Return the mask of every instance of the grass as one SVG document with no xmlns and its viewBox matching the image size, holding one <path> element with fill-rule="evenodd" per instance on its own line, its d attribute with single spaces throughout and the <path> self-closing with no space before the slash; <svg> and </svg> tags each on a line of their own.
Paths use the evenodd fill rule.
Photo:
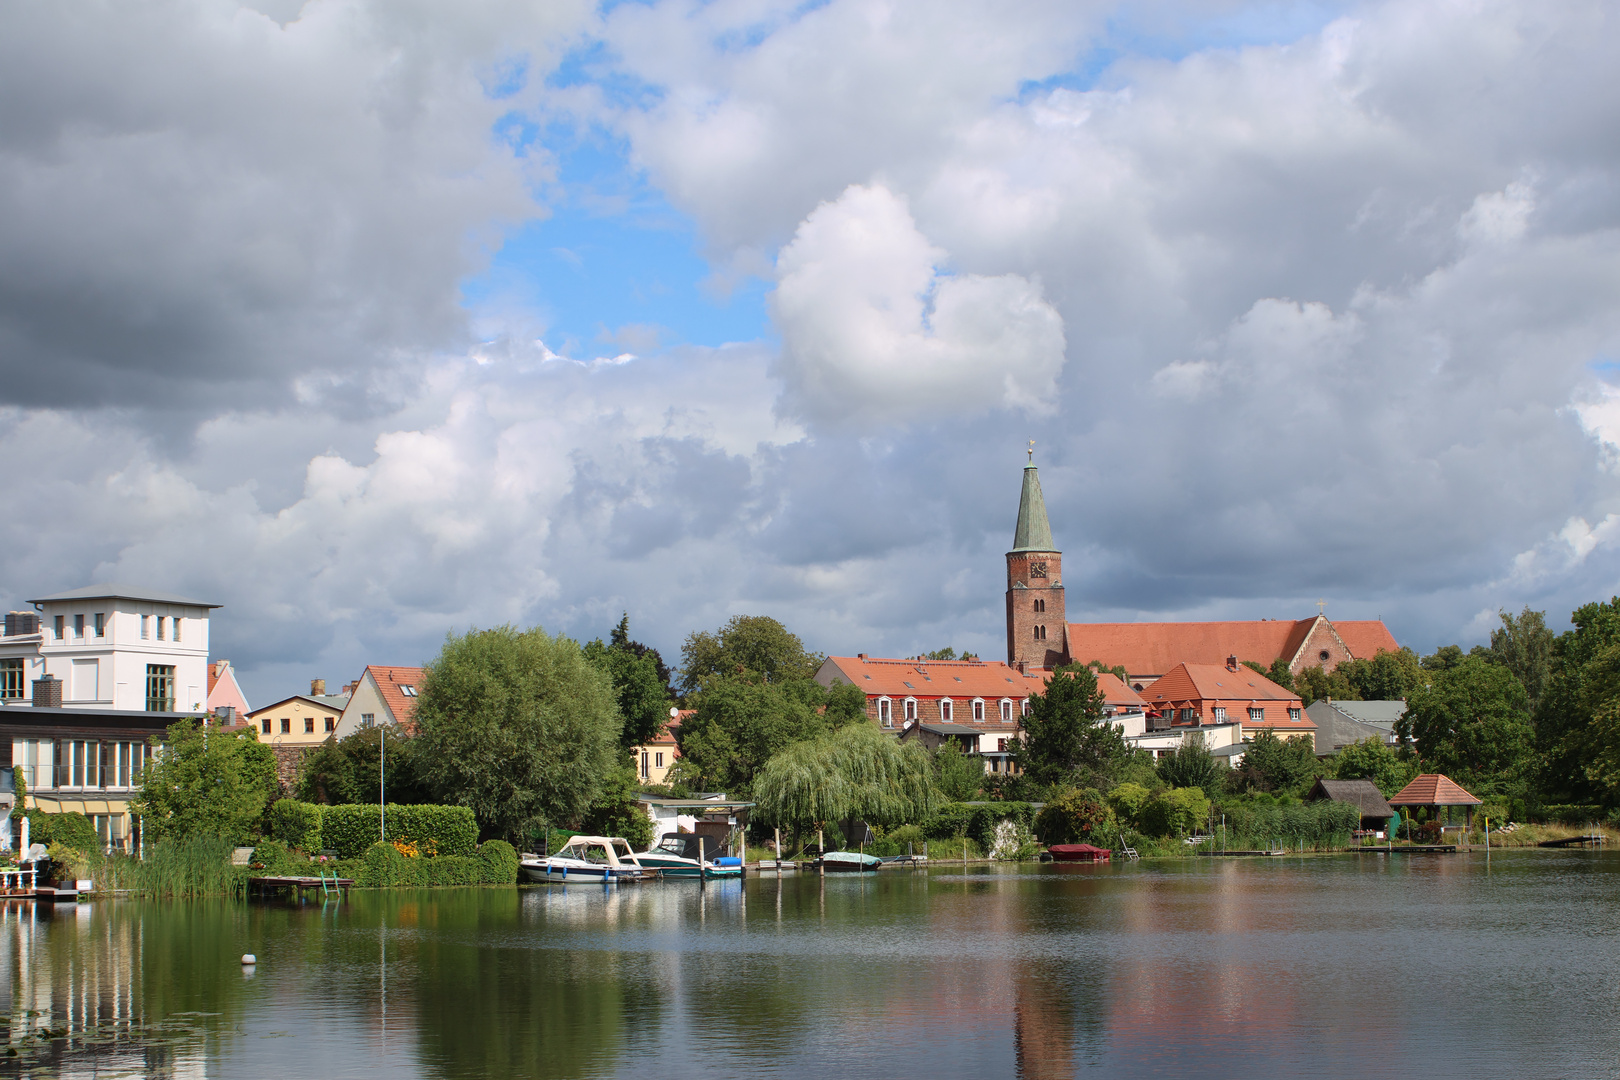
<svg viewBox="0 0 1620 1080">
<path fill-rule="evenodd" d="M 107 855 L 94 853 L 89 856 L 89 874 L 100 889 L 126 892 L 141 897 L 186 899 L 203 897 L 244 895 L 250 870 L 230 864 L 234 845 L 228 841 L 203 836 L 161 841 L 148 846 L 143 859 L 120 854 Z"/>
</svg>

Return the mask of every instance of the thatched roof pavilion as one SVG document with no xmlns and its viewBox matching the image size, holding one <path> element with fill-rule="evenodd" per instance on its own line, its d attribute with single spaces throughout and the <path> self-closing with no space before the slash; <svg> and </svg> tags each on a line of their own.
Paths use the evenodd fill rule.
<svg viewBox="0 0 1620 1080">
<path fill-rule="evenodd" d="M 1305 798 L 1306 802 L 1328 800 L 1356 805 L 1360 811 L 1362 819 L 1362 828 L 1382 829 L 1395 812 L 1374 783 L 1368 779 L 1345 780 L 1319 779 Z"/>
</svg>

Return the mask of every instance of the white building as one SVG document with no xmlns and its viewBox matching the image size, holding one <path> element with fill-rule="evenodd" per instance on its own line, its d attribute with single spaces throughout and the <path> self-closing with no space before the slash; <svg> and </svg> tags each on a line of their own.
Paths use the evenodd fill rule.
<svg viewBox="0 0 1620 1080">
<path fill-rule="evenodd" d="M 210 611 L 221 606 L 158 591 L 100 584 L 30 600 L 37 610 L 7 615 L 5 636 L 0 638 L 0 706 L 30 704 L 33 681 L 52 677 L 60 681 L 60 707 L 74 709 L 168 712 L 201 712 L 207 702 Z"/>
</svg>

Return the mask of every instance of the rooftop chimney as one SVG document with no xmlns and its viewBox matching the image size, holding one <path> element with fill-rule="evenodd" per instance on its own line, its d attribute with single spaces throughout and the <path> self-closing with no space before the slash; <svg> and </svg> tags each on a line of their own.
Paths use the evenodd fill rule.
<svg viewBox="0 0 1620 1080">
<path fill-rule="evenodd" d="M 35 612 L 8 612 L 5 619 L 5 636 L 28 635 L 38 633 L 40 629 L 40 616 Z"/>
<path fill-rule="evenodd" d="M 1230 655 L 1227 659 L 1226 664 L 1227 670 L 1235 672 L 1239 669 L 1239 663 L 1235 655 Z"/>
<path fill-rule="evenodd" d="M 326 684 L 324 679 L 313 679 L 311 682 L 311 692 L 312 696 L 324 696 L 326 692 Z"/>
<path fill-rule="evenodd" d="M 60 708 L 62 703 L 62 681 L 54 676 L 47 675 L 40 679 L 32 680 L 32 706 L 38 708 Z"/>
<path fill-rule="evenodd" d="M 858 653 L 857 656 L 858 659 L 865 660 L 868 658 L 868 654 L 864 653 Z"/>
</svg>

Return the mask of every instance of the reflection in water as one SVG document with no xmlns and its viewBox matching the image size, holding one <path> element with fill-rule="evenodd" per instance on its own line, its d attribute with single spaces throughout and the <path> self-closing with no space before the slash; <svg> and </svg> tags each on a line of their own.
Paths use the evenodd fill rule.
<svg viewBox="0 0 1620 1080">
<path fill-rule="evenodd" d="M 294 1066 L 328 1077 L 884 1076 L 1233 1076 L 1380 1076 L 1417 1070 L 1436 1077 L 1596 1075 L 1615 1071 L 1607 1034 L 1620 1016 L 1620 950 L 1610 929 L 1620 911 L 1620 855 L 1495 853 L 1487 876 L 1483 857 L 1196 860 L 1114 868 L 1008 867 L 620 887 L 585 885 L 354 894 L 347 902 L 267 905 L 106 901 L 55 909 L 13 908 L 0 917 L 0 989 L 11 1006 L 0 1076 L 283 1076 Z M 251 975 L 237 961 L 246 951 L 261 958 Z"/>
</svg>

